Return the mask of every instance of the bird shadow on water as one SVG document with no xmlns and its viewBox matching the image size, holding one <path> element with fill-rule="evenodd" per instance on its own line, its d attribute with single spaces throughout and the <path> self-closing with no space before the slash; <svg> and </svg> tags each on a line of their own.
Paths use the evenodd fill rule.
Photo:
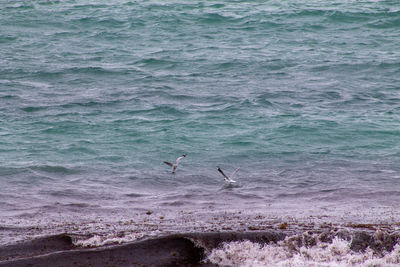
<svg viewBox="0 0 400 267">
<path fill-rule="evenodd" d="M 235 189 L 236 188 L 241 188 L 240 184 L 236 183 L 228 183 L 224 184 L 218 191 L 220 192 L 221 191 L 227 191 L 227 190 L 231 191 Z"/>
</svg>

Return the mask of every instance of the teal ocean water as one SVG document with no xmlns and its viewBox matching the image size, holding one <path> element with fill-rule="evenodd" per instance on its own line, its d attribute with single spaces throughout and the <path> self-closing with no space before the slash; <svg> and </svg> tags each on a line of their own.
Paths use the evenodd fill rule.
<svg viewBox="0 0 400 267">
<path fill-rule="evenodd" d="M 400 3 L 394 0 L 370 1 L 334 0 L 198 1 L 180 0 L 96 1 L 78 0 L 44 1 L 19 1 L 3 0 L 0 4 L 0 227 L 2 243 L 18 238 L 55 231 L 93 232 L 104 224 L 133 221 L 144 228 L 135 234 L 163 232 L 162 221 L 166 229 L 206 230 L 211 228 L 213 214 L 237 214 L 226 222 L 230 229 L 249 216 L 261 214 L 267 218 L 298 218 L 323 215 L 330 220 L 347 217 L 364 221 L 399 221 L 400 177 Z M 228 174 L 240 166 L 235 184 L 227 185 L 217 170 L 219 166 Z M 187 154 L 174 175 L 163 161 L 173 161 L 182 154 Z M 142 222 L 154 215 L 159 222 L 145 226 Z"/>
</svg>

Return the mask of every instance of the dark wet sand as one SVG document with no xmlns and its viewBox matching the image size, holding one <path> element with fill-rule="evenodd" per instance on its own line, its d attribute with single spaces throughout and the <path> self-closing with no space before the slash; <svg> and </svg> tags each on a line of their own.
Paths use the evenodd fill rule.
<svg viewBox="0 0 400 267">
<path fill-rule="evenodd" d="M 67 267 L 72 266 L 116 266 L 120 267 L 125 266 L 215 266 L 203 261 L 207 252 L 218 247 L 224 242 L 244 240 L 261 243 L 275 243 L 289 237 L 293 237 L 293 241 L 300 246 L 313 244 L 315 236 L 310 233 L 297 234 L 289 231 L 281 230 L 270 230 L 272 231 L 205 233 L 199 233 L 177 234 L 168 236 L 116 245 L 94 248 L 75 247 L 72 242 L 73 236 L 66 234 L 45 237 L 0 248 L 0 266 L 18 267 L 35 266 L 63 266 Z M 400 241 L 400 235 L 393 233 L 383 233 L 378 235 L 372 230 L 338 231 L 325 230 L 318 232 L 317 238 L 321 241 L 329 242 L 336 236 L 352 241 L 351 249 L 358 251 L 363 250 L 368 246 L 378 252 L 384 250 L 388 251 L 392 250 L 395 244 Z"/>
</svg>

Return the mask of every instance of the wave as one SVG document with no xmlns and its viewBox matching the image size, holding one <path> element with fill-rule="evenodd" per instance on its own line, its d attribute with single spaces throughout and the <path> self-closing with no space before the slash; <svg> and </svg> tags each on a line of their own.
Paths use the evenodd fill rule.
<svg viewBox="0 0 400 267">
<path fill-rule="evenodd" d="M 157 58 L 146 58 L 138 61 L 133 64 L 139 68 L 143 68 L 147 69 L 147 68 L 155 70 L 167 70 L 175 68 L 180 62 L 172 60 L 169 58 L 163 58 L 165 59 Z"/>
<path fill-rule="evenodd" d="M 17 38 L 19 37 L 13 36 L 1 36 L 0 34 L 0 44 L 4 44 L 11 43 L 19 39 Z"/>
<path fill-rule="evenodd" d="M 35 5 L 33 3 L 25 1 L 20 1 L 22 2 L 11 2 L 10 5 L 4 7 L 5 10 L 14 11 L 14 10 L 21 11 L 19 10 L 26 11 L 33 10 L 35 9 Z"/>
<path fill-rule="evenodd" d="M 32 113 L 50 111 L 47 115 L 52 116 L 81 115 L 83 114 L 81 108 L 86 108 L 89 110 L 95 108 L 103 108 L 110 107 L 127 104 L 133 104 L 138 102 L 138 99 L 129 97 L 124 99 L 114 98 L 104 100 L 106 99 L 98 97 L 98 99 L 76 100 L 72 100 L 66 101 L 56 104 L 50 104 L 28 105 L 19 108 L 23 111 L 28 113 Z M 68 110 L 72 110 L 69 113 Z"/>
<path fill-rule="evenodd" d="M 155 114 L 162 115 L 163 117 L 167 115 L 180 116 L 186 115 L 190 114 L 186 111 L 179 109 L 176 107 L 168 105 L 162 105 L 158 106 L 145 109 L 133 110 L 125 112 L 130 115 L 145 114 L 150 114 L 148 115 Z"/>
<path fill-rule="evenodd" d="M 400 18 L 395 18 L 397 19 L 380 19 L 373 22 L 367 24 L 367 28 L 368 27 L 376 29 L 387 29 L 398 28 L 400 25 Z"/>
<path fill-rule="evenodd" d="M 203 14 L 202 18 L 198 21 L 201 23 L 208 24 L 219 24 L 223 23 L 224 24 L 234 22 L 236 23 L 243 19 L 241 18 L 243 17 L 237 17 L 230 15 L 231 16 L 224 15 L 217 13 L 210 13 L 206 14 Z"/>
<path fill-rule="evenodd" d="M 76 168 L 68 167 L 67 167 L 59 165 L 40 165 L 36 166 L 30 166 L 27 168 L 33 171 L 36 171 L 53 174 L 60 174 L 64 175 L 77 174 L 81 172 L 82 171 Z"/>
<path fill-rule="evenodd" d="M 112 265 L 135 266 L 139 264 L 150 265 L 195 265 L 250 266 L 362 266 L 370 265 L 377 266 L 398 266 L 400 262 L 400 247 L 398 234 L 391 233 L 380 230 L 374 232 L 362 231 L 354 232 L 346 230 L 335 231 L 326 229 L 317 233 L 308 232 L 300 233 L 286 233 L 283 225 L 280 231 L 249 232 L 241 233 L 236 232 L 196 233 L 178 234 L 119 244 L 130 239 L 116 236 L 108 240 L 96 235 L 86 237 L 65 234 L 43 237 L 13 245 L 3 246 L 0 252 L 0 266 L 45 266 L 49 264 L 70 266 L 75 262 L 84 262 L 90 265 L 102 265 L 106 263 Z M 105 246 L 99 248 L 92 246 Z M 20 258 L 23 252 L 24 258 Z"/>
</svg>

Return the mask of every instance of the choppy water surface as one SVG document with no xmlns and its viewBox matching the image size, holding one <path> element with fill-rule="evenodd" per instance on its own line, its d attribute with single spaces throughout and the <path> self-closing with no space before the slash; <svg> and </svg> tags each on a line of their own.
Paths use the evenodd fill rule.
<svg viewBox="0 0 400 267">
<path fill-rule="evenodd" d="M 144 228 L 138 234 L 159 233 L 164 229 L 182 231 L 213 229 L 213 215 L 227 215 L 225 229 L 236 229 L 238 222 L 262 215 L 266 219 L 323 217 L 330 221 L 350 220 L 385 222 L 399 222 L 400 180 L 400 4 L 396 1 L 323 1 L 319 0 L 261 1 L 9 1 L 0 2 L 0 200 L 2 243 L 10 241 L 8 228 L 16 239 L 23 238 L 30 226 L 40 227 L 39 233 L 79 230 L 92 232 L 107 224 L 124 227 L 136 222 Z M 217 170 L 217 165 L 228 173 L 241 166 L 236 185 L 226 185 Z M 173 161 L 183 153 L 187 154 L 174 176 L 162 160 Z M 143 225 L 152 216 L 160 222 Z"/>
</svg>

